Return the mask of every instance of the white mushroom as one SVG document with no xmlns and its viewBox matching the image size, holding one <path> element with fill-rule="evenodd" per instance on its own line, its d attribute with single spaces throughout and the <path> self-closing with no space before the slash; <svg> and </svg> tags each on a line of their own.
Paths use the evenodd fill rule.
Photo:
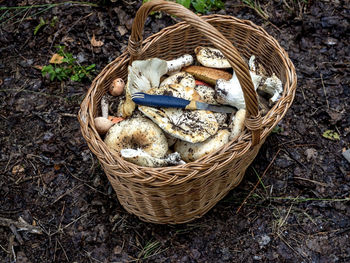
<svg viewBox="0 0 350 263">
<path fill-rule="evenodd" d="M 114 150 L 118 152 L 122 149 L 126 149 L 130 148 L 135 149 L 141 149 L 149 154 L 154 157 L 161 158 L 165 156 L 168 150 L 168 146 L 166 137 L 162 131 L 157 125 L 147 118 L 138 117 L 124 120 L 113 125 L 109 130 L 106 136 L 104 141 L 109 148 Z"/>
<path fill-rule="evenodd" d="M 103 117 L 107 119 L 108 117 L 108 108 L 109 110 L 108 100 L 106 95 L 104 95 L 101 99 L 101 109 L 102 117 Z"/>
<path fill-rule="evenodd" d="M 252 78 L 254 85 L 257 89 L 266 93 L 270 95 L 271 96 L 269 100 L 270 104 L 271 105 L 277 101 L 281 96 L 281 94 L 283 91 L 283 85 L 281 80 L 273 73 L 271 77 L 266 77 L 266 72 L 263 68 L 261 64 L 256 63 L 255 56 L 251 56 L 249 60 L 250 74 Z"/>
<path fill-rule="evenodd" d="M 208 86 L 204 85 L 197 85 L 196 84 L 195 89 L 198 93 L 200 96 L 202 101 L 206 103 L 213 104 L 218 104 L 217 102 L 214 98 L 215 94 L 215 90 L 212 88 Z M 213 113 L 220 127 L 222 127 L 225 123 L 227 118 L 227 114 L 224 113 L 214 112 Z"/>
<path fill-rule="evenodd" d="M 225 104 L 233 106 L 239 109 L 245 108 L 245 104 L 243 91 L 242 90 L 238 79 L 235 73 L 234 71 L 231 79 L 227 81 L 223 79 L 221 79 L 217 80 L 215 87 L 215 97 L 217 101 L 221 104 Z"/>
<path fill-rule="evenodd" d="M 194 143 L 203 141 L 217 132 L 218 128 L 218 124 L 212 112 L 201 110 L 187 110 L 176 108 L 159 108 L 144 106 L 139 106 L 139 110 L 145 115 L 156 123 L 159 127 L 172 136 L 182 140 Z M 188 87 L 184 87 L 179 84 L 174 84 L 165 86 L 149 90 L 147 93 L 157 95 L 169 95 L 189 100 L 199 100 L 200 98 L 199 94 L 193 89 Z"/>
<path fill-rule="evenodd" d="M 235 107 L 238 109 L 245 109 L 245 104 L 243 92 L 238 79 L 234 71 L 232 77 L 229 81 L 222 79 L 217 80 L 215 88 L 216 96 L 217 101 L 222 104 L 227 104 Z M 270 103 L 274 103 L 276 101 L 280 98 L 280 94 L 283 90 L 283 88 L 281 80 L 277 78 L 273 73 L 271 77 L 267 77 L 262 75 L 256 74 L 256 68 L 254 60 L 255 58 L 253 55 L 249 62 L 251 69 L 250 74 L 255 90 L 259 89 L 260 90 L 272 96 L 270 99 Z"/>
<path fill-rule="evenodd" d="M 179 84 L 185 87 L 188 87 L 193 88 L 196 86 L 195 82 L 195 78 L 190 74 L 186 72 L 182 71 L 171 75 L 167 78 L 161 82 L 160 87 L 165 86 L 171 84 Z"/>
<path fill-rule="evenodd" d="M 217 49 L 209 47 L 204 47 L 198 46 L 200 47 L 195 48 L 196 57 L 199 63 L 204 66 L 214 68 L 231 68 L 231 66 L 229 62 L 225 57 L 221 51 Z"/>
<path fill-rule="evenodd" d="M 245 109 L 241 109 L 237 111 L 237 112 L 232 118 L 232 128 L 231 133 L 229 139 L 232 140 L 236 139 L 243 130 L 244 128 L 244 123 L 246 111 Z"/>
<path fill-rule="evenodd" d="M 218 131 L 215 135 L 209 138 L 203 142 L 197 143 L 191 143 L 180 140 L 176 142 L 175 147 L 175 151 L 180 153 L 182 159 L 187 162 L 191 162 L 196 160 L 211 152 L 216 150 L 226 144 L 229 140 L 230 133 L 227 129 L 223 129 Z"/>
<path fill-rule="evenodd" d="M 167 166 L 184 164 L 185 163 L 181 158 L 179 153 L 175 152 L 168 155 L 163 158 L 159 158 L 151 156 L 150 154 L 140 149 L 134 150 L 136 149 L 122 149 L 121 152 L 121 156 L 126 160 L 135 164 L 146 167 L 162 167 Z"/>
<path fill-rule="evenodd" d="M 184 67 L 192 64 L 193 62 L 193 58 L 191 55 L 187 54 L 186 54 L 182 56 L 173 60 L 167 61 L 167 73 L 168 73 L 172 72 L 177 71 Z"/>
<path fill-rule="evenodd" d="M 161 76 L 167 73 L 177 70 L 181 69 L 182 67 L 193 63 L 193 58 L 189 55 L 185 55 L 179 58 L 170 61 L 166 61 L 161 59 L 155 58 L 144 60 L 137 60 L 133 62 L 128 68 L 128 78 L 126 88 L 126 97 L 124 102 L 120 106 L 120 114 L 124 117 L 132 116 L 131 115 L 134 110 L 136 106 L 131 97 L 132 94 L 138 92 L 146 92 L 152 88 L 157 88 L 159 85 Z"/>
</svg>

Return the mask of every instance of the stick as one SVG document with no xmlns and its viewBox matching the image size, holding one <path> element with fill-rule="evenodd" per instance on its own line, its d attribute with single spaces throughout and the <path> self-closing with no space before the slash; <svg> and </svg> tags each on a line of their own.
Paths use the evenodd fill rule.
<svg viewBox="0 0 350 263">
<path fill-rule="evenodd" d="M 12 224 L 11 223 L 10 228 L 11 230 L 20 244 L 21 245 L 25 244 L 24 243 L 24 242 L 21 236 L 17 231 L 16 227 Z"/>
<path fill-rule="evenodd" d="M 28 231 L 31 233 L 38 234 L 42 234 L 42 229 L 39 227 L 31 225 L 24 221 L 23 219 L 18 221 L 17 222 L 11 219 L 4 218 L 0 217 L 0 225 L 2 226 L 6 226 L 10 228 L 12 231 L 11 226 L 11 225 L 15 226 L 20 231 Z M 17 239 L 17 236 L 16 237 Z"/>
<path fill-rule="evenodd" d="M 241 204 L 239 208 L 237 209 L 236 213 L 238 214 L 243 206 L 251 195 L 256 189 L 264 175 L 265 175 L 273 163 L 279 153 L 281 149 L 278 149 L 277 153 L 275 155 L 272 160 L 269 164 L 267 168 L 265 170 L 260 178 L 260 180 L 258 180 L 253 189 L 252 189 L 248 195 Z"/>
</svg>

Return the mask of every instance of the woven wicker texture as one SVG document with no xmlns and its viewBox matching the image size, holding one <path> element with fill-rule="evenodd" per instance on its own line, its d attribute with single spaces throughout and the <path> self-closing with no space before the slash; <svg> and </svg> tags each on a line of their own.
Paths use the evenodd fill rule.
<svg viewBox="0 0 350 263">
<path fill-rule="evenodd" d="M 241 20 L 231 16 L 215 15 L 199 17 L 181 5 L 160 0 L 154 0 L 141 6 L 135 17 L 129 42 L 128 50 L 104 68 L 100 74 L 94 80 L 81 105 L 79 119 L 82 133 L 89 147 L 99 160 L 123 207 L 143 220 L 148 222 L 173 224 L 184 223 L 202 216 L 209 210 L 232 189 L 240 183 L 248 166 L 251 164 L 268 135 L 286 113 L 294 98 L 297 80 L 295 69 L 287 54 L 280 46 L 276 40 L 270 36 L 260 27 L 249 21 Z M 222 51 L 235 71 L 243 89 L 247 112 L 245 124 L 246 128 L 236 140 L 230 142 L 220 149 L 205 156 L 197 161 L 177 166 L 157 168 L 140 167 L 122 159 L 119 153 L 109 150 L 97 132 L 93 120 L 97 115 L 101 98 L 107 91 L 113 79 L 120 77 L 127 81 L 127 68 L 130 62 L 136 59 L 145 59 L 156 57 L 167 60 L 173 59 L 184 54 L 194 54 L 194 48 L 200 45 L 216 47 Z M 265 116 L 260 116 L 258 109 L 257 97 L 244 59 L 248 59 L 251 55 L 255 55 L 263 65 L 269 74 L 275 73 L 283 82 L 284 90 L 282 97 Z M 163 11 L 184 20 L 173 26 L 168 27 L 142 41 L 142 35 L 144 23 L 149 13 L 156 11 Z"/>
</svg>

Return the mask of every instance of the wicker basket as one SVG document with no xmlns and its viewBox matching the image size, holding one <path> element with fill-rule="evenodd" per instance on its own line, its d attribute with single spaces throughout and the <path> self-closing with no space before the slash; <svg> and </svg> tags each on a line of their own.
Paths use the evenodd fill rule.
<svg viewBox="0 0 350 263">
<path fill-rule="evenodd" d="M 105 67 L 93 82 L 81 106 L 79 117 L 82 133 L 87 142 L 89 147 L 99 160 L 123 207 L 129 212 L 148 222 L 174 224 L 184 223 L 203 216 L 210 209 L 232 189 L 240 183 L 246 170 L 257 154 L 261 146 L 273 128 L 283 117 L 294 99 L 297 79 L 294 67 L 288 56 L 275 39 L 270 36 L 261 28 L 248 21 L 241 20 L 230 16 L 212 15 L 199 17 L 181 5 L 161 0 L 155 0 L 142 5 L 135 17 L 127 51 Z M 106 93 L 113 79 L 120 77 L 127 81 L 127 67 L 134 59 L 145 59 L 155 57 L 167 60 L 173 59 L 184 54 L 194 54 L 194 48 L 200 45 L 216 47 L 222 51 L 235 71 L 243 89 L 247 112 L 245 124 L 246 128 L 236 140 L 230 142 L 220 149 L 205 156 L 197 161 L 177 166 L 158 168 L 141 167 L 125 161 L 118 153 L 109 150 L 97 132 L 93 121 L 97 114 L 101 97 Z M 282 97 L 264 117 L 260 116 L 258 108 L 257 97 L 252 84 L 248 68 L 243 58 L 248 59 L 251 55 L 255 55 L 269 73 L 273 72 L 283 81 L 284 89 Z M 163 11 L 184 20 L 173 26 L 168 27 L 142 41 L 143 26 L 148 15 L 155 11 Z"/>
</svg>

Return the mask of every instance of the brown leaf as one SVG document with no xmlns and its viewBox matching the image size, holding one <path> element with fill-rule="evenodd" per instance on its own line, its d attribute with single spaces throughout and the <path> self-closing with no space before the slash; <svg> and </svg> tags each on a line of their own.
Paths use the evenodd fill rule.
<svg viewBox="0 0 350 263">
<path fill-rule="evenodd" d="M 122 37 L 123 36 L 128 32 L 128 31 L 125 26 L 123 26 L 119 25 L 117 28 L 117 29 Z"/>
<path fill-rule="evenodd" d="M 32 66 L 36 69 L 41 70 L 42 70 L 43 66 L 37 65 Z"/>
<path fill-rule="evenodd" d="M 12 173 L 13 175 L 22 174 L 25 170 L 23 166 L 21 165 L 17 165 L 12 168 Z"/>
<path fill-rule="evenodd" d="M 92 40 L 91 38 L 90 42 L 93 47 L 100 47 L 104 45 L 105 44 L 101 41 L 99 41 L 95 39 L 95 35 L 93 35 Z"/>
<path fill-rule="evenodd" d="M 55 53 L 51 58 L 49 62 L 49 63 L 54 64 L 61 64 L 64 57 L 60 55 Z"/>
</svg>

